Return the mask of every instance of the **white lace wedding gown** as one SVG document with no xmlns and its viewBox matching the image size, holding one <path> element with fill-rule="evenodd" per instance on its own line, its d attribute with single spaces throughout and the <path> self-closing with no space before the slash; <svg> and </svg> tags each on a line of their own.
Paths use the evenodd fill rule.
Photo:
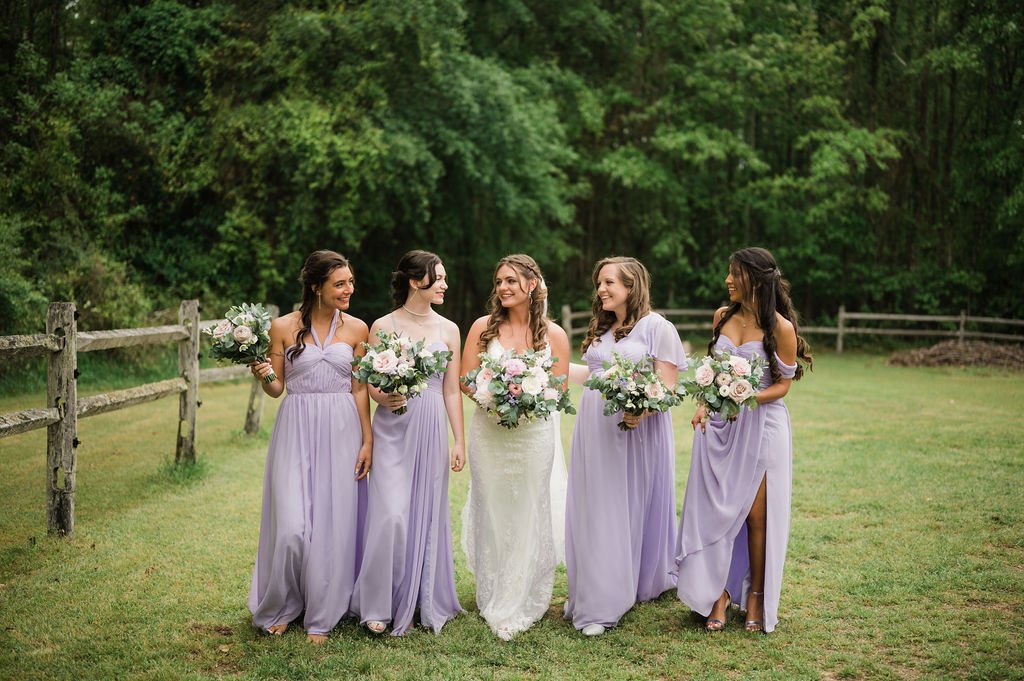
<svg viewBox="0 0 1024 681">
<path fill-rule="evenodd" d="M 482 409 L 477 409 L 472 419 L 469 432 L 469 460 L 471 480 L 468 500 L 462 512 L 462 545 L 470 570 L 476 576 L 476 601 L 481 615 L 496 634 L 505 641 L 528 628 L 546 613 L 551 599 L 556 564 L 564 561 L 564 516 L 567 479 L 557 414 L 550 419 L 523 424 L 512 430 L 502 427 Z M 488 354 L 499 356 L 505 351 L 496 338 L 488 346 Z"/>
</svg>

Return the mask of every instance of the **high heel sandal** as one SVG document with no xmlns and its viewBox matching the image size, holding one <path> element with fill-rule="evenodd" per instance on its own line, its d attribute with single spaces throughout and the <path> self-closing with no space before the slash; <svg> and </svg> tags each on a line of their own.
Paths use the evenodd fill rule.
<svg viewBox="0 0 1024 681">
<path fill-rule="evenodd" d="M 761 599 L 761 608 L 762 612 L 761 617 L 762 619 L 754 620 L 746 619 L 744 627 L 745 631 L 750 632 L 764 632 L 763 620 L 763 609 L 764 605 L 763 600 L 764 592 L 752 592 L 748 595 L 756 597 Z"/>
<path fill-rule="evenodd" d="M 705 623 L 705 629 L 710 632 L 716 632 L 721 631 L 725 628 L 728 615 L 728 611 L 732 604 L 731 596 L 727 591 L 722 592 L 726 598 L 726 603 L 724 609 L 723 619 L 713 618 L 708 618 Z"/>
<path fill-rule="evenodd" d="M 370 632 L 377 635 L 384 633 L 387 627 L 387 623 L 382 621 L 368 621 L 365 625 Z"/>
</svg>

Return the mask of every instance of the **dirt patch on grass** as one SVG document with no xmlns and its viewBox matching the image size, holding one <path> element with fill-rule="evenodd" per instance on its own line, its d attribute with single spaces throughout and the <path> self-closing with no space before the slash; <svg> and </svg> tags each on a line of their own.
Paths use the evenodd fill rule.
<svg viewBox="0 0 1024 681">
<path fill-rule="evenodd" d="M 954 340 L 942 342 L 930 347 L 897 352 L 889 360 L 889 364 L 901 366 L 990 366 L 1024 370 L 1024 346 L 1017 344 L 1000 344 L 981 341 L 966 341 L 962 344 Z"/>
</svg>

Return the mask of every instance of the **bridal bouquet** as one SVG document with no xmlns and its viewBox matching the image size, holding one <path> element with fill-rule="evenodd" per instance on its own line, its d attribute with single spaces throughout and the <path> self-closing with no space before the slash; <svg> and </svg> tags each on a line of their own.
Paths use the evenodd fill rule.
<svg viewBox="0 0 1024 681">
<path fill-rule="evenodd" d="M 767 366 L 767 361 L 759 355 L 755 355 L 751 360 L 724 351 L 701 358 L 698 362 L 692 379 L 685 378 L 680 381 L 680 385 L 684 392 L 694 397 L 698 404 L 705 405 L 709 413 L 718 413 L 723 419 L 734 419 L 743 408 L 756 408 L 758 404 L 756 398 L 762 375 Z"/>
<path fill-rule="evenodd" d="M 246 364 L 265 361 L 270 343 L 269 331 L 271 324 L 271 317 L 261 304 L 243 303 L 228 309 L 224 318 L 213 327 L 206 328 L 204 332 L 212 337 L 211 356 L 216 359 L 225 359 L 236 364 Z M 276 380 L 276 376 L 272 370 L 264 379 L 268 384 Z"/>
<path fill-rule="evenodd" d="M 614 352 L 613 359 L 604 363 L 604 372 L 591 375 L 585 382 L 585 386 L 598 391 L 606 401 L 603 412 L 606 416 L 620 411 L 631 414 L 638 415 L 646 411 L 665 411 L 681 402 L 674 390 L 666 386 L 655 371 L 650 357 L 646 357 L 636 362 L 631 361 Z M 629 429 L 624 422 L 619 422 L 619 428 L 624 431 Z"/>
<path fill-rule="evenodd" d="M 551 370 L 555 359 L 541 355 L 532 349 L 522 353 L 508 351 L 498 358 L 486 353 L 479 354 L 481 365 L 467 373 L 461 380 L 471 390 L 473 399 L 491 415 L 497 419 L 499 424 L 509 429 L 515 428 L 521 423 L 547 418 L 556 411 L 575 414 L 566 385 L 566 377 L 552 375 Z"/>
<path fill-rule="evenodd" d="M 453 354 L 450 350 L 433 351 L 427 350 L 425 340 L 413 341 L 401 335 L 379 330 L 376 334 L 379 342 L 373 345 L 362 343 L 366 351 L 365 356 L 352 359 L 353 377 L 360 381 L 374 386 L 385 393 L 398 393 L 409 398 L 420 395 L 427 385 L 428 377 L 443 372 Z M 400 415 L 407 412 L 407 406 L 402 406 L 392 412 Z"/>
</svg>

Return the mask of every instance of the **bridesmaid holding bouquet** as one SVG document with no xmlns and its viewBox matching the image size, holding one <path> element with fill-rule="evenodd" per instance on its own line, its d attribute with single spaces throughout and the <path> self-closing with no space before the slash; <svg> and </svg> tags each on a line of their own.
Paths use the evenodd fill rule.
<svg viewBox="0 0 1024 681">
<path fill-rule="evenodd" d="M 756 396 L 758 409 L 743 409 L 731 420 L 708 414 L 705 406 L 700 406 L 691 422 L 695 430 L 692 457 L 678 539 L 678 596 L 687 606 L 708 618 L 705 625 L 710 632 L 724 629 L 730 604 L 738 600 L 746 612 L 745 630 L 753 632 L 771 632 L 776 626 L 789 528 L 792 475 L 792 450 L 789 413 L 783 399 L 793 382 L 804 374 L 800 361 L 812 367 L 810 348 L 798 334 L 796 317 L 789 295 L 789 283 L 783 278 L 772 254 L 761 248 L 745 248 L 731 255 L 726 283 L 730 304 L 716 311 L 708 354 L 725 352 L 751 360 L 756 356 L 767 360 L 768 370 L 764 373 Z"/>
<path fill-rule="evenodd" d="M 568 588 L 565 615 L 586 636 L 600 635 L 613 625 L 636 603 L 653 599 L 675 586 L 673 556 L 675 536 L 674 445 L 671 417 L 667 411 L 605 415 L 602 394 L 590 388 L 584 390 L 573 435 L 566 512 L 566 561 Z M 665 386 L 675 387 L 679 370 L 688 363 L 675 326 L 650 308 L 650 277 L 644 265 L 632 257 L 613 257 L 598 261 L 593 273 L 594 294 L 593 315 L 582 347 L 589 372 L 599 374 L 615 353 L 632 362 L 650 360 Z"/>
<path fill-rule="evenodd" d="M 448 285 L 445 269 L 439 256 L 419 249 L 405 253 L 392 276 L 393 311 L 373 323 L 371 333 L 387 332 L 412 342 L 425 341 L 424 352 L 451 351 L 445 372 L 428 377 L 426 389 L 411 399 L 397 392 L 385 393 L 370 385 L 369 393 L 379 405 L 373 417 L 374 471 L 370 479 L 363 558 L 353 600 L 362 624 L 375 634 L 383 633 L 390 623 L 393 637 L 405 634 L 413 625 L 414 613 L 418 611 L 420 625 L 438 633 L 446 622 L 462 611 L 456 595 L 448 493 L 448 470 L 461 471 L 465 463 L 462 400 L 459 386 L 461 337 L 457 325 L 436 313 L 431 306 L 442 304 Z M 454 446 L 448 455 L 448 424 L 454 433 Z"/>
<path fill-rule="evenodd" d="M 362 515 L 359 502 L 371 464 L 372 446 L 368 399 L 364 385 L 351 382 L 351 362 L 368 335 L 365 323 L 346 313 L 354 290 L 354 274 L 346 258 L 334 252 L 321 250 L 310 254 L 301 270 L 302 300 L 300 309 L 271 322 L 269 361 L 251 364 L 254 375 L 261 379 L 276 375 L 270 382 L 260 381 L 266 394 L 277 399 L 289 388 L 275 421 L 267 455 L 259 543 L 248 602 L 255 627 L 279 636 L 304 611 L 303 625 L 311 642 L 321 644 L 340 619 L 350 613 L 359 555 Z"/>
</svg>

